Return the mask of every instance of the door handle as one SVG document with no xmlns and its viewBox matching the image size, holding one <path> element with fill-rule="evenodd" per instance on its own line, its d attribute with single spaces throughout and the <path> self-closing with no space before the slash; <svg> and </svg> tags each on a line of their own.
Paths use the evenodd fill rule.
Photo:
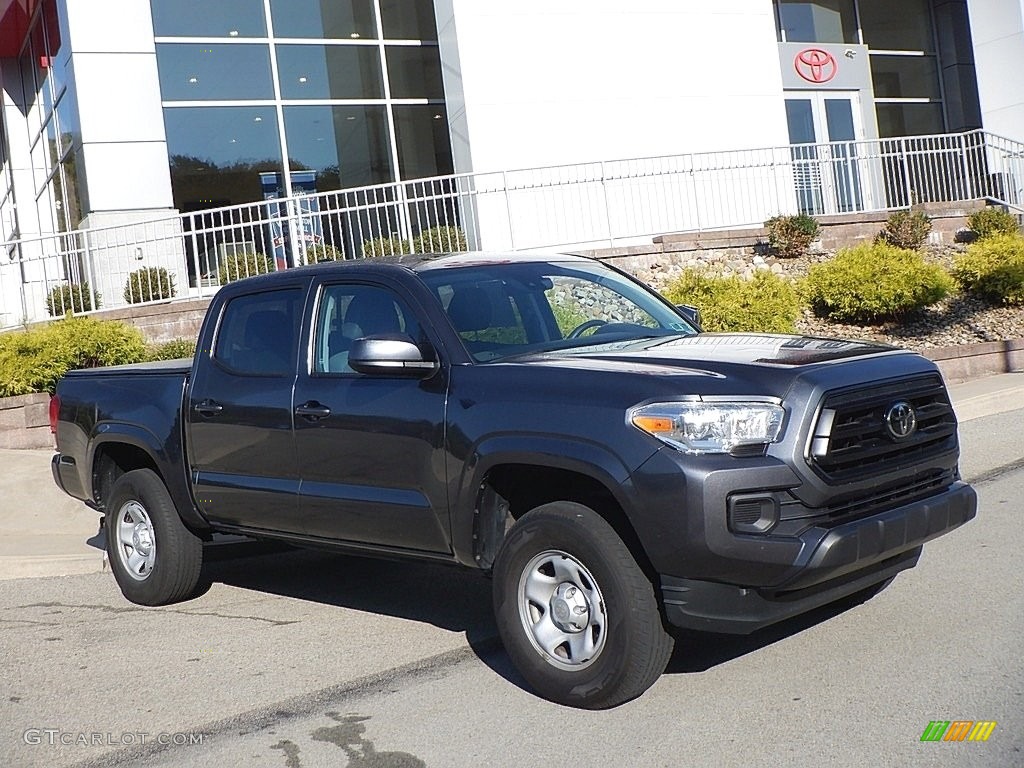
<svg viewBox="0 0 1024 768">
<path fill-rule="evenodd" d="M 194 406 L 195 412 L 204 417 L 212 417 L 217 415 L 223 410 L 223 406 L 212 400 L 208 399 L 202 401 Z"/>
<path fill-rule="evenodd" d="M 328 417 L 331 413 L 331 409 L 315 401 L 309 401 L 295 408 L 295 414 L 311 422 L 315 422 Z"/>
</svg>

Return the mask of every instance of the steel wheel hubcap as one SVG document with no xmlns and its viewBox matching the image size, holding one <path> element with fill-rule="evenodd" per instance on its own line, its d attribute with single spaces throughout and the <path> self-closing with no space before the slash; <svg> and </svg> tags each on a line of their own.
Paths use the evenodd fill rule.
<svg viewBox="0 0 1024 768">
<path fill-rule="evenodd" d="M 152 522 L 144 507 L 137 500 L 124 503 L 118 513 L 116 531 L 116 547 L 117 555 L 125 571 L 135 580 L 144 581 L 151 574 L 156 558 L 156 547 L 155 534 Z"/>
<path fill-rule="evenodd" d="M 548 663 L 563 669 L 576 671 L 593 663 L 605 645 L 607 614 L 601 591 L 589 570 L 573 556 L 559 550 L 550 550 L 533 557 L 523 570 L 518 589 L 519 615 L 528 638 L 533 646 Z"/>
</svg>

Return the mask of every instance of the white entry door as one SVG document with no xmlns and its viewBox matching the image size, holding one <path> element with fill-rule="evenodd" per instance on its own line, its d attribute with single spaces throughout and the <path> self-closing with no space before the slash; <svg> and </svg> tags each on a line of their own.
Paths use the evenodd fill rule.
<svg viewBox="0 0 1024 768">
<path fill-rule="evenodd" d="M 785 100 L 797 195 L 801 211 L 810 215 L 862 211 L 864 204 L 856 142 L 863 138 L 859 95 L 855 92 L 835 91 L 797 92 Z"/>
</svg>

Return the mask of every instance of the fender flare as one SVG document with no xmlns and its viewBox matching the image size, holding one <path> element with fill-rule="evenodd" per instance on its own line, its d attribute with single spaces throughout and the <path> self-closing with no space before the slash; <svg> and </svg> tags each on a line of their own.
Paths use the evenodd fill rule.
<svg viewBox="0 0 1024 768">
<path fill-rule="evenodd" d="M 87 478 L 89 497 L 96 499 L 94 473 L 97 457 L 104 447 L 113 444 L 123 444 L 139 449 L 150 459 L 167 488 L 182 521 L 193 530 L 200 531 L 209 530 L 209 524 L 199 513 L 193 501 L 186 474 L 180 468 L 180 459 L 177 463 L 170 458 L 163 442 L 155 433 L 143 427 L 129 423 L 108 421 L 97 423 L 89 440 L 87 457 L 88 474 Z"/>
<path fill-rule="evenodd" d="M 475 561 L 474 523 L 481 487 L 488 472 L 496 466 L 511 464 L 535 465 L 574 472 L 600 483 L 615 499 L 627 517 L 631 519 L 629 498 L 623 487 L 630 477 L 630 468 L 603 444 L 584 440 L 539 434 L 518 433 L 493 435 L 486 437 L 473 446 L 466 459 L 451 505 L 453 549 L 459 562 L 474 567 L 479 567 Z"/>
</svg>

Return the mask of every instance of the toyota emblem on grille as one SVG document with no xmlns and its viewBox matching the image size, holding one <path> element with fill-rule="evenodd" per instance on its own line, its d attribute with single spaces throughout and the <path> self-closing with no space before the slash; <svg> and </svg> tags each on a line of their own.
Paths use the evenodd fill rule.
<svg viewBox="0 0 1024 768">
<path fill-rule="evenodd" d="M 885 424 L 890 434 L 897 440 L 907 439 L 916 431 L 917 425 L 916 415 L 910 403 L 902 400 L 891 405 L 886 412 L 884 418 Z"/>
</svg>

